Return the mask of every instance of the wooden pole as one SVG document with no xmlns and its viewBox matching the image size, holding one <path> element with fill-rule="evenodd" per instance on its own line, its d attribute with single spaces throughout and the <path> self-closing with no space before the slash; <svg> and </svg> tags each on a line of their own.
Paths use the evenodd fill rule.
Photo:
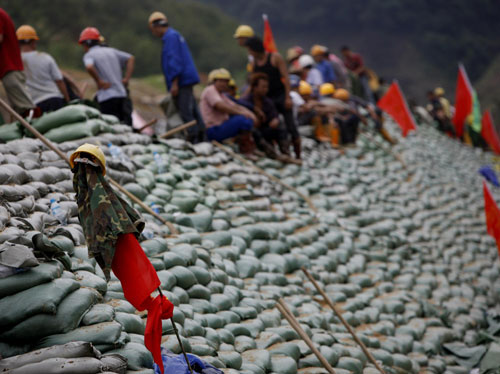
<svg viewBox="0 0 500 374">
<path fill-rule="evenodd" d="M 293 328 L 305 342 L 316 356 L 321 363 L 328 372 L 332 374 L 335 374 L 335 371 L 329 363 L 316 347 L 312 341 L 302 328 L 298 322 L 288 308 L 283 300 L 280 298 L 277 303 L 276 306 L 281 313 Z"/>
<path fill-rule="evenodd" d="M 192 120 L 192 121 L 186 123 L 171 130 L 170 130 L 159 136 L 159 138 L 163 138 L 161 139 L 167 138 L 177 133 L 193 126 L 198 122 L 196 120 Z"/>
<path fill-rule="evenodd" d="M 153 125 L 157 123 L 157 119 L 155 118 L 153 119 L 143 126 L 141 128 L 137 129 L 137 132 L 141 132 L 145 129 L 152 126 Z"/>
<path fill-rule="evenodd" d="M 343 317 L 341 313 L 337 309 L 333 303 L 323 290 L 319 286 L 308 270 L 303 267 L 302 266 L 302 270 L 308 279 L 309 279 L 316 289 L 321 295 L 325 301 L 330 307 L 346 328 L 360 347 L 369 360 L 373 363 L 380 373 L 386 374 L 383 369 L 368 350 L 364 344 L 359 338 L 355 332 L 352 328 Z"/>
<path fill-rule="evenodd" d="M 55 152 L 64 160 L 69 164 L 69 160 L 67 156 L 56 146 L 51 142 L 44 136 L 34 128 L 23 118 L 8 105 L 5 101 L 0 98 L 0 105 L 6 110 L 17 120 L 26 128 L 37 138 L 43 142 L 46 146 Z M 113 185 L 127 196 L 133 201 L 141 206 L 145 210 L 165 224 L 173 235 L 178 235 L 177 229 L 169 222 L 161 216 L 155 212 L 141 200 L 121 186 L 120 184 L 109 177 L 107 177 L 111 184 Z"/>
<path fill-rule="evenodd" d="M 216 141 L 212 141 L 213 144 L 220 149 L 234 158 L 257 171 L 259 173 L 264 175 L 273 181 L 281 185 L 285 188 L 294 192 L 302 198 L 306 202 L 309 207 L 314 213 L 318 213 L 317 209 L 309 198 L 304 194 L 299 191 L 293 187 L 287 184 L 278 178 L 270 174 L 264 170 L 253 163 L 249 161 L 240 155 L 234 152 L 229 148 Z"/>
</svg>

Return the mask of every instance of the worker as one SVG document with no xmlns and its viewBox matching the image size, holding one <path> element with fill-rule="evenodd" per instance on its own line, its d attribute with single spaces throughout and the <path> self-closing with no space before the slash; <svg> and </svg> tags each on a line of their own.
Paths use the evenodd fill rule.
<svg viewBox="0 0 500 374">
<path fill-rule="evenodd" d="M 70 100 L 68 92 L 64 83 L 63 76 L 59 68 L 53 58 L 49 54 L 37 51 L 37 42 L 39 39 L 35 29 L 29 25 L 22 25 L 17 29 L 16 33 L 20 46 L 21 54 L 27 77 L 26 84 L 31 97 L 36 105 L 41 109 L 42 113 L 56 110 L 62 107 Z"/>
<path fill-rule="evenodd" d="M 229 82 L 231 78 L 231 74 L 225 69 L 222 68 L 213 70 L 209 74 L 209 84 L 203 91 L 201 95 L 200 104 L 201 113 L 206 124 L 207 128 L 207 136 L 208 140 L 222 141 L 226 139 L 236 137 L 240 148 L 240 152 L 252 160 L 256 160 L 253 154 L 255 147 L 251 132 L 253 127 L 257 122 L 257 118 L 252 111 L 236 103 L 224 94 L 229 91 Z"/>
<path fill-rule="evenodd" d="M 361 120 L 361 116 L 358 111 L 354 103 L 349 101 L 350 97 L 350 93 L 344 89 L 337 89 L 334 94 L 334 98 L 335 98 L 349 105 L 349 107 L 345 109 L 338 112 L 335 116 L 335 122 L 339 125 L 340 131 L 340 137 L 342 145 L 347 145 L 355 143 L 356 141 L 358 131 L 359 123 Z"/>
<path fill-rule="evenodd" d="M 229 89 L 228 94 L 229 96 L 235 100 L 237 100 L 240 98 L 238 92 L 238 88 L 234 79 L 232 78 L 231 78 L 228 84 Z"/>
<path fill-rule="evenodd" d="M 443 109 L 445 116 L 450 120 L 452 116 L 451 111 L 451 107 L 450 102 L 446 99 L 444 90 L 442 87 L 438 87 L 434 89 L 434 93 L 437 99 L 440 103 Z"/>
<path fill-rule="evenodd" d="M 298 60 L 299 65 L 302 70 L 302 79 L 304 80 L 312 86 L 314 94 L 317 95 L 319 88 L 324 82 L 323 77 L 321 73 L 315 66 L 315 60 L 309 55 L 305 54 L 300 56 Z"/>
<path fill-rule="evenodd" d="M 189 128 L 187 140 L 194 144 L 205 140 L 205 126 L 196 101 L 193 91 L 193 86 L 200 82 L 199 76 L 188 46 L 182 35 L 176 30 L 170 26 L 166 16 L 160 12 L 153 12 L 149 18 L 149 27 L 153 36 L 161 38 L 162 44 L 161 64 L 167 88 L 171 95 L 183 121 L 188 122 L 196 120 L 196 125 Z"/>
<path fill-rule="evenodd" d="M 323 79 L 323 83 L 336 83 L 337 79 L 332 63 L 329 59 L 328 55 L 329 55 L 327 48 L 323 46 L 317 45 L 313 45 L 311 49 L 311 55 L 316 63 L 315 67 L 320 71 Z"/>
<path fill-rule="evenodd" d="M 13 22 L 7 13 L 0 7 L 0 76 L 6 92 L 7 97 L 14 110 L 22 116 L 27 117 L 32 109 L 34 114 L 39 115 L 40 110 L 36 111 L 36 107 L 26 87 L 26 76 L 25 74 L 19 46 L 17 39 L 15 28 Z"/>
<path fill-rule="evenodd" d="M 134 70 L 135 60 L 134 56 L 128 53 L 109 47 L 104 47 L 100 45 L 100 35 L 99 30 L 93 27 L 87 27 L 81 33 L 79 39 L 79 43 L 84 48 L 85 52 L 83 60 L 86 70 L 96 83 L 98 89 L 96 97 L 101 113 L 115 115 L 122 123 L 132 126 L 132 121 L 131 114 L 126 105 L 127 95 L 126 87 L 128 84 Z M 125 67 L 125 73 L 123 73 L 122 67 Z"/>
<path fill-rule="evenodd" d="M 252 71 L 265 73 L 269 78 L 269 89 L 268 96 L 274 103 L 279 113 L 283 115 L 285 124 L 288 132 L 291 138 L 297 160 L 301 158 L 301 142 L 297 127 L 292 110 L 292 101 L 290 95 L 290 84 L 286 64 L 280 53 L 270 53 L 265 50 L 261 39 L 257 37 L 253 37 L 246 40 L 246 45 L 250 54 L 253 56 L 254 60 L 252 63 Z"/>
<path fill-rule="evenodd" d="M 363 95 L 366 100 L 374 104 L 375 100 L 369 85 L 369 79 L 363 59 L 361 55 L 352 51 L 349 46 L 344 46 L 340 49 L 342 54 L 344 63 L 348 70 L 353 74 L 356 79 L 358 79 L 363 91 Z"/>
<path fill-rule="evenodd" d="M 300 56 L 304 54 L 304 50 L 299 46 L 290 47 L 287 51 L 286 59 L 288 64 L 289 73 L 292 74 L 300 74 L 301 69 L 298 63 L 298 60 Z"/>
<path fill-rule="evenodd" d="M 254 112 L 258 120 L 254 129 L 254 138 L 258 148 L 265 152 L 268 157 L 286 162 L 295 160 L 289 160 L 290 156 L 289 144 L 287 141 L 287 132 L 281 125 L 279 114 L 272 100 L 267 95 L 269 88 L 269 77 L 264 73 L 253 73 L 250 78 L 250 92 L 239 100 L 241 104 Z M 278 144 L 282 155 L 278 154 L 274 148 L 274 141 Z"/>
<path fill-rule="evenodd" d="M 254 31 L 251 26 L 245 25 L 239 25 L 236 30 L 233 36 L 237 41 L 239 45 L 239 46 L 244 47 L 246 42 L 249 38 L 254 37 L 255 35 Z"/>
</svg>

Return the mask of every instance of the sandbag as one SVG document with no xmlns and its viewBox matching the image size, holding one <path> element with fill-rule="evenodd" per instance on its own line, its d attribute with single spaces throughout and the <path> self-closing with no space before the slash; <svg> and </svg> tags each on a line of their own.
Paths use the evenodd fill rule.
<svg viewBox="0 0 500 374">
<path fill-rule="evenodd" d="M 0 126 L 0 140 L 4 142 L 8 142 L 13 140 L 20 139 L 23 137 L 23 131 L 21 125 L 17 122 L 16 122 L 8 124 L 4 124 Z"/>
<path fill-rule="evenodd" d="M 59 128 L 64 125 L 73 124 L 79 122 L 84 122 L 89 118 L 95 118 L 100 116 L 98 109 L 79 104 L 77 105 L 70 105 L 53 112 L 45 114 L 41 117 L 33 121 L 33 127 L 43 134 L 53 129 Z"/>
<path fill-rule="evenodd" d="M 56 128 L 54 128 L 44 134 L 46 138 L 52 141 L 59 143 L 94 136 L 100 133 L 104 129 L 106 130 L 110 127 L 104 121 L 97 119 L 93 119 L 85 122 L 75 123 L 66 125 Z"/>
<path fill-rule="evenodd" d="M 79 358 L 52 358 L 39 362 L 30 364 L 8 371 L 9 374 L 38 374 L 42 373 L 47 374 L 93 374 L 101 372 L 106 368 L 105 364 L 96 358 L 88 357 L 81 357 Z"/>
<path fill-rule="evenodd" d="M 19 166 L 14 164 L 5 164 L 0 166 L 0 184 L 23 184 L 28 182 L 32 179 L 25 170 Z"/>
<path fill-rule="evenodd" d="M 112 354 L 118 354 L 124 357 L 128 360 L 128 370 L 139 370 L 142 368 L 153 368 L 153 358 L 151 354 L 144 345 L 136 343 L 130 342 L 120 349 L 114 350 L 107 353 Z"/>
<path fill-rule="evenodd" d="M 111 305 L 105 304 L 96 304 L 86 313 L 82 320 L 82 325 L 86 326 L 88 325 L 92 325 L 104 322 L 109 322 L 113 320 L 115 314 L 115 310 Z"/>
</svg>

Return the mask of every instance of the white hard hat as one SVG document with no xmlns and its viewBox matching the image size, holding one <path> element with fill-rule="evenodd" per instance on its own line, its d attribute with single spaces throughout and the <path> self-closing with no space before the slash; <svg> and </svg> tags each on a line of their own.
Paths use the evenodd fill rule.
<svg viewBox="0 0 500 374">
<path fill-rule="evenodd" d="M 298 60 L 298 63 L 301 68 L 303 68 L 314 65 L 315 63 L 315 62 L 312 56 L 308 55 L 305 54 L 305 55 L 300 56 Z"/>
</svg>

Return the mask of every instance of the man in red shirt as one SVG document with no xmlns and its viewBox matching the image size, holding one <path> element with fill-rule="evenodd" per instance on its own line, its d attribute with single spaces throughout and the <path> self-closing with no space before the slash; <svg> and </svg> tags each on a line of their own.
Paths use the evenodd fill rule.
<svg viewBox="0 0 500 374">
<path fill-rule="evenodd" d="M 24 116 L 28 115 L 30 110 L 36 107 L 26 89 L 26 77 L 23 70 L 23 65 L 19 46 L 13 22 L 7 13 L 0 7 L 0 78 L 3 84 L 8 98 L 15 111 Z"/>
<path fill-rule="evenodd" d="M 343 56 L 343 61 L 348 70 L 350 70 L 359 80 L 363 88 L 364 97 L 368 102 L 374 103 L 374 99 L 373 94 L 370 88 L 369 83 L 368 75 L 366 73 L 366 69 L 364 65 L 363 59 L 361 55 L 350 50 L 349 46 L 344 46 L 340 49 Z"/>
</svg>

